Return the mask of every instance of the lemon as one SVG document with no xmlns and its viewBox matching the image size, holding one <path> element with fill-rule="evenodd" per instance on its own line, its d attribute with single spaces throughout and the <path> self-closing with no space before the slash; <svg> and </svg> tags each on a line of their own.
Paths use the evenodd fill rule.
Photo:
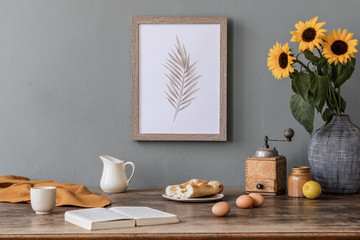
<svg viewBox="0 0 360 240">
<path fill-rule="evenodd" d="M 320 184 L 314 181 L 308 181 L 303 185 L 303 189 L 302 190 L 305 197 L 309 199 L 313 199 L 318 198 L 321 194 L 321 188 Z"/>
</svg>

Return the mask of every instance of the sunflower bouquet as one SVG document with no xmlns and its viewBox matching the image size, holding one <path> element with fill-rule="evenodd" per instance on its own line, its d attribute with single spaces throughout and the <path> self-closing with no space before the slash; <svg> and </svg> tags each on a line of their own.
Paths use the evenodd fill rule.
<svg viewBox="0 0 360 240">
<path fill-rule="evenodd" d="M 353 34 L 344 29 L 333 30 L 331 33 L 324 29 L 325 22 L 318 22 L 318 16 L 305 22 L 300 21 L 295 24 L 296 31 L 291 31 L 292 37 L 290 42 L 299 42 L 299 53 L 295 55 L 289 47 L 288 43 L 282 45 L 277 42 L 269 52 L 267 62 L 269 68 L 276 79 L 291 78 L 291 87 L 294 93 L 290 99 L 290 109 L 293 116 L 306 130 L 311 135 L 313 131 L 313 125 L 315 116 L 315 108 L 322 117 L 325 122 L 329 122 L 334 114 L 341 115 L 345 110 L 346 106 L 346 102 L 341 95 L 341 87 L 351 76 L 354 70 L 356 61 L 354 53 L 359 52 L 355 47 L 358 43 L 358 39 L 353 39 Z M 295 70 L 294 65 L 297 64 L 299 68 Z"/>
</svg>

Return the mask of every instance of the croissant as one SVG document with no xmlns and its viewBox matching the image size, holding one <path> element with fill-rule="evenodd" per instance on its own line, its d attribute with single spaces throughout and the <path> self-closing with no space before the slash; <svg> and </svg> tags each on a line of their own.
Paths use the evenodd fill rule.
<svg viewBox="0 0 360 240">
<path fill-rule="evenodd" d="M 185 199 L 203 197 L 214 195 L 222 192 L 224 188 L 221 182 L 212 180 L 208 182 L 208 181 L 196 179 L 193 179 L 189 181 L 178 185 L 171 185 L 166 187 L 166 195 L 172 197 L 178 198 L 181 199 Z"/>
</svg>

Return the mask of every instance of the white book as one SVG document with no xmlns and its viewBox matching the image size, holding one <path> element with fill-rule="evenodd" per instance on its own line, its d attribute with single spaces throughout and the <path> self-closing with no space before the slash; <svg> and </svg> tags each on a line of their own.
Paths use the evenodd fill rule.
<svg viewBox="0 0 360 240">
<path fill-rule="evenodd" d="M 65 220 L 71 223 L 79 226 L 89 230 L 118 228 L 129 227 L 152 225 L 157 225 L 164 224 L 175 223 L 179 222 L 177 215 L 172 214 L 161 211 L 147 207 L 114 207 L 110 208 L 94 208 L 78 210 L 74 210 L 65 212 Z"/>
</svg>

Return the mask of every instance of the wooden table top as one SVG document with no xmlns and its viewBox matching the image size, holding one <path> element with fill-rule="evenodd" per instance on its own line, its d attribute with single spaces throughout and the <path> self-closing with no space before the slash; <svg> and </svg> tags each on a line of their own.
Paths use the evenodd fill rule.
<svg viewBox="0 0 360 240">
<path fill-rule="evenodd" d="M 146 206 L 179 215 L 181 223 L 164 225 L 90 231 L 64 221 L 64 211 L 78 209 L 74 207 L 56 207 L 51 215 L 36 215 L 31 208 L 30 204 L 22 203 L 13 204 L 9 203 L 0 203 L 0 239 L 36 239 L 40 238 L 49 239 L 59 238 L 101 239 L 109 238 L 124 239 L 224 239 L 316 239 L 360 239 L 360 194 L 350 195 L 331 195 L 323 194 L 319 199 L 313 200 L 302 198 L 291 198 L 284 194 L 276 196 L 265 196 L 265 203 L 261 208 L 241 209 L 235 206 L 236 197 L 245 193 L 245 189 L 233 188 L 224 190 L 225 196 L 223 200 L 229 203 L 232 207 L 230 215 L 226 217 L 214 217 L 210 211 L 214 203 L 183 203 L 165 200 L 161 196 L 164 190 L 156 189 L 129 189 L 126 193 L 116 194 L 106 194 L 99 191 L 94 191 L 113 200 L 112 206 Z"/>
</svg>

